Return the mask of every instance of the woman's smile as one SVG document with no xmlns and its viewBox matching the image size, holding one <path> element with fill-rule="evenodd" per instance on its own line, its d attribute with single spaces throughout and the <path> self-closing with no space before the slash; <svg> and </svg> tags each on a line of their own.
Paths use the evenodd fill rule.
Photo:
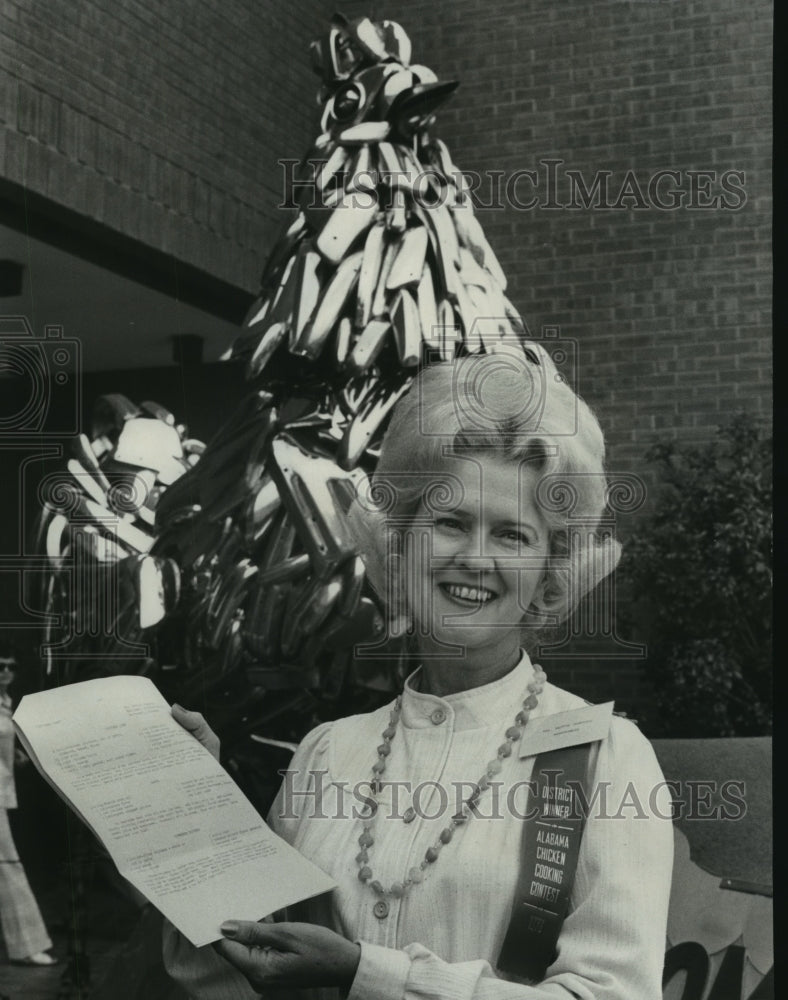
<svg viewBox="0 0 788 1000">
<path fill-rule="evenodd" d="M 497 594 L 493 591 L 483 587 L 477 587 L 459 583 L 445 582 L 439 582 L 437 586 L 448 597 L 462 606 L 481 607 L 488 604 L 497 598 Z"/>
</svg>

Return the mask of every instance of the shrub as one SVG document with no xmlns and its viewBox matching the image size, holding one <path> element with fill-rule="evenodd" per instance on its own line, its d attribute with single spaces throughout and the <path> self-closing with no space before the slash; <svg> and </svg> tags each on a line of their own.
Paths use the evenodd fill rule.
<svg viewBox="0 0 788 1000">
<path fill-rule="evenodd" d="M 656 444 L 645 457 L 656 465 L 662 487 L 652 514 L 625 547 L 621 567 L 621 592 L 633 598 L 632 612 L 637 630 L 648 643 L 647 670 L 655 692 L 654 717 L 648 721 L 652 735 L 693 737 L 764 735 L 771 728 L 771 443 L 752 418 L 741 415 L 722 428 L 713 443 L 694 447 L 673 442 Z"/>
</svg>

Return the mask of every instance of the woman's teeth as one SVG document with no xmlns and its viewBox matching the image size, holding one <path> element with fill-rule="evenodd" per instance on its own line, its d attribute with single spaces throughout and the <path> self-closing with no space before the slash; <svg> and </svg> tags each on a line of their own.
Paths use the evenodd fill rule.
<svg viewBox="0 0 788 1000">
<path fill-rule="evenodd" d="M 483 588 L 474 588 L 450 584 L 444 584 L 443 587 L 451 597 L 483 604 L 488 602 L 496 596 L 493 592 Z"/>
</svg>

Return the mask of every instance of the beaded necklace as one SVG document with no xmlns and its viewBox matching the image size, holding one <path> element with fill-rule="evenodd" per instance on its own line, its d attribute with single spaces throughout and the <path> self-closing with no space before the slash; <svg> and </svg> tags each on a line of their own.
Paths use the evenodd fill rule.
<svg viewBox="0 0 788 1000">
<path fill-rule="evenodd" d="M 384 919 L 391 909 L 385 897 L 400 898 L 415 885 L 423 881 L 425 870 L 437 861 L 442 848 L 451 842 L 456 829 L 469 819 L 483 792 L 489 787 L 491 779 L 501 771 L 503 760 L 511 755 L 513 745 L 519 741 L 532 711 L 538 704 L 538 695 L 543 691 L 546 675 L 541 666 L 534 664 L 535 677 L 527 686 L 529 693 L 515 717 L 514 724 L 505 731 L 505 741 L 498 748 L 496 757 L 488 763 L 484 773 L 475 784 L 459 811 L 452 818 L 450 824 L 441 831 L 437 841 L 427 848 L 423 859 L 417 867 L 411 867 L 405 880 L 393 882 L 387 890 L 379 880 L 374 879 L 372 870 L 369 866 L 369 851 L 374 843 L 372 827 L 379 808 L 378 796 L 383 786 L 382 778 L 401 714 L 402 696 L 398 696 L 390 715 L 388 725 L 382 734 L 382 742 L 377 748 L 378 758 L 372 766 L 371 792 L 373 797 L 367 801 L 368 813 L 362 820 L 362 832 L 357 841 L 361 849 L 356 856 L 359 880 L 368 885 L 378 897 L 373 912 L 377 918 Z M 403 823 L 410 823 L 416 816 L 416 810 L 411 805 L 403 814 Z"/>
</svg>

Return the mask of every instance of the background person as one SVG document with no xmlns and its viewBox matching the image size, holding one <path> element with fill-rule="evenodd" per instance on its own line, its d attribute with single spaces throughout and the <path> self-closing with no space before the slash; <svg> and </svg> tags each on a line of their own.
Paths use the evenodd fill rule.
<svg viewBox="0 0 788 1000">
<path fill-rule="evenodd" d="M 14 679 L 15 657 L 6 650 L 4 655 L 0 655 L 0 924 L 9 958 L 12 962 L 35 966 L 46 966 L 56 964 L 56 959 L 47 953 L 52 944 L 14 843 L 9 823 L 7 810 L 17 806 L 14 778 L 14 763 L 26 759 L 22 751 L 15 747 L 15 736 L 12 720 L 12 702 L 7 688 Z"/>
</svg>

